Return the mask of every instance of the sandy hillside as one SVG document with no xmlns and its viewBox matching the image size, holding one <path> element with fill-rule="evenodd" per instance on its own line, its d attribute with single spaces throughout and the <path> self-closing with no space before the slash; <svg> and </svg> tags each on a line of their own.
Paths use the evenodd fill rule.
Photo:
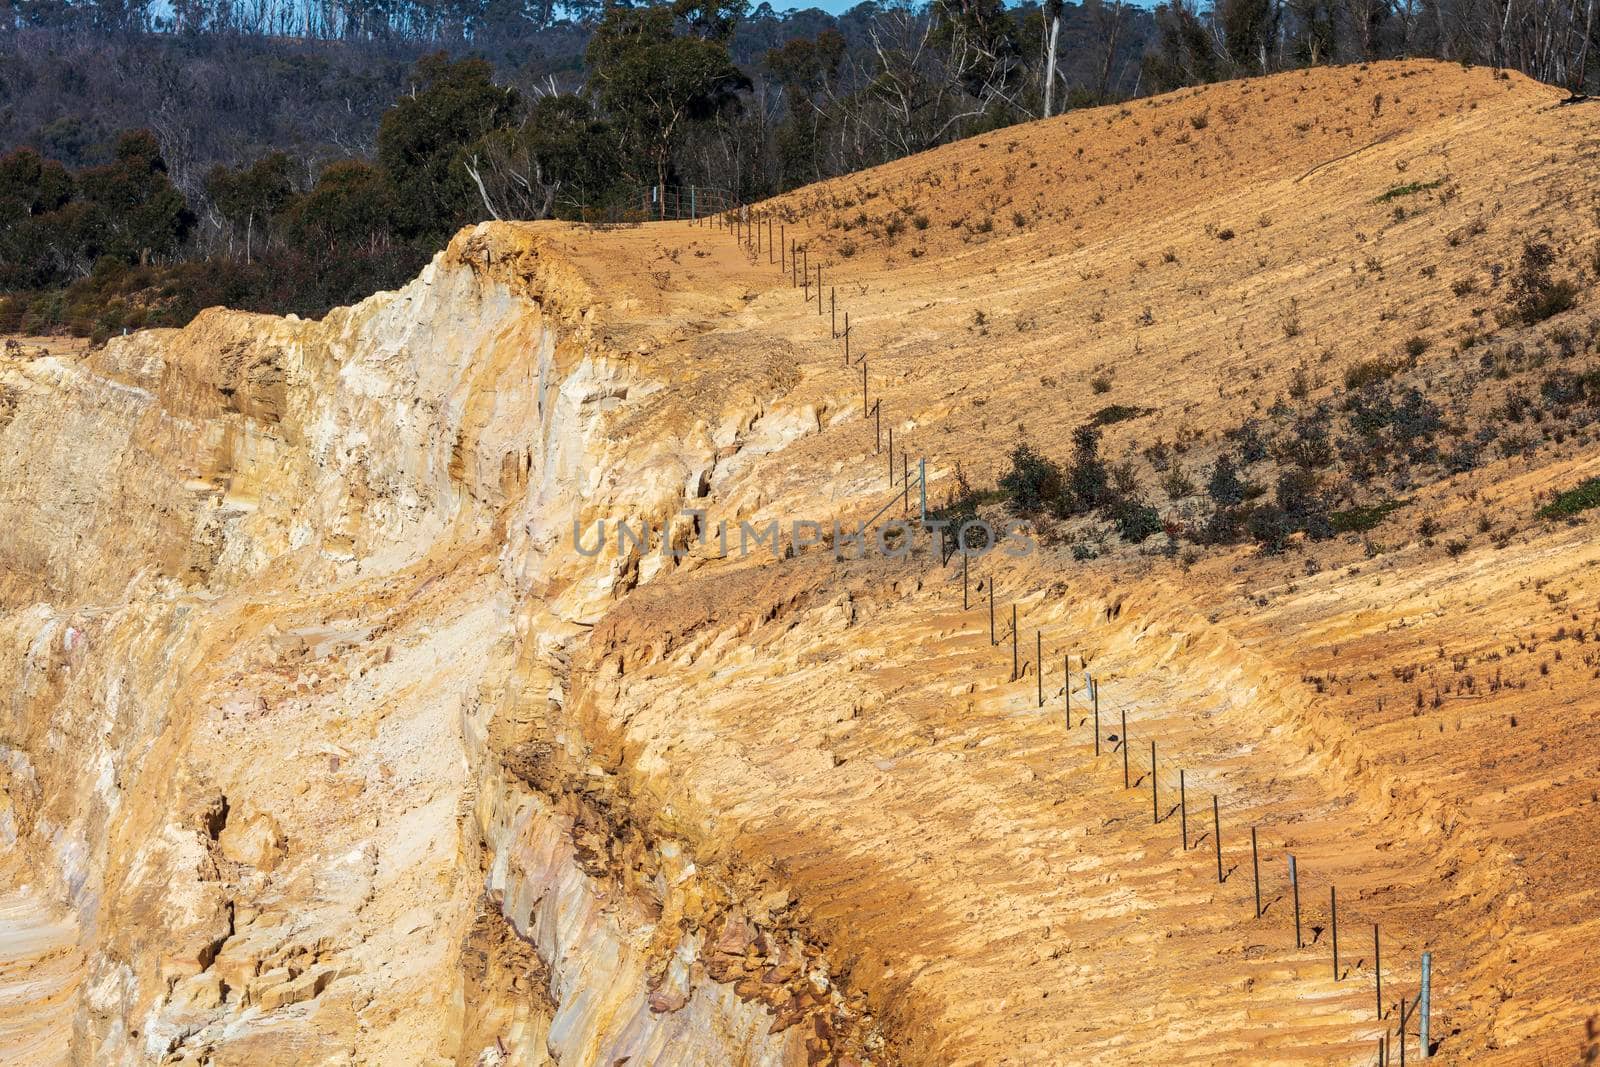
<svg viewBox="0 0 1600 1067">
<path fill-rule="evenodd" d="M 1433 954 L 1432 1036 L 1445 1062 L 1567 1063 L 1597 1056 L 1594 856 L 1600 853 L 1593 691 L 1600 608 L 1592 518 L 1540 519 L 1537 509 L 1600 470 L 1594 444 L 1600 323 L 1595 112 L 1515 75 L 1431 64 L 1377 64 L 1230 83 L 1016 127 L 756 206 L 761 249 L 719 226 L 665 223 L 615 230 L 496 223 L 462 233 L 413 285 L 312 323 L 211 311 L 183 331 L 146 331 L 91 352 L 8 353 L 0 371 L 0 661 L 15 682 L 4 739 L 5 826 L 21 853 L 3 967 L 71 1004 L 70 1049 L 77 1061 L 444 1063 L 1370 1063 Z M 847 543 L 794 548 L 795 520 L 850 523 L 918 507 L 901 474 L 925 460 L 930 506 L 994 485 L 1019 441 L 1066 465 L 1085 422 L 1170 530 L 1129 545 L 1106 517 L 1036 517 L 1039 551 L 972 560 L 940 562 L 921 538 L 907 558 L 836 559 Z M 1207 478 L 1225 451 L 1266 499 L 1296 465 L 1334 526 L 1268 551 L 1246 537 L 1207 544 Z M 1573 305 L 1531 323 L 1510 313 L 1528 245 L 1545 244 Z M 821 273 L 838 320 L 772 260 L 767 224 Z M 718 551 L 717 524 L 784 525 L 780 555 Z M 0 1041 L 42 1043 L 36 999 L 0 997 Z M 703 540 L 680 518 L 669 546 L 614 539 L 617 520 L 660 525 L 686 508 L 702 511 Z M 1302 945 L 1296 946 L 1288 855 L 1298 862 Z M 1338 892 L 1340 959 L 1331 960 L 1330 889 Z M 1373 924 L 1382 932 L 1382 999 L 1374 986 Z M 1013 518 L 991 493 L 980 514 Z"/>
</svg>

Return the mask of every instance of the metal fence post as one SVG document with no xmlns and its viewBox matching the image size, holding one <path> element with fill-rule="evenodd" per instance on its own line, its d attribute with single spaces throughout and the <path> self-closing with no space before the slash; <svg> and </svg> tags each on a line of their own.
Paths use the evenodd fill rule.
<svg viewBox="0 0 1600 1067">
<path fill-rule="evenodd" d="M 1064 698 L 1064 712 L 1068 730 L 1073 726 L 1072 721 L 1070 699 L 1070 652 L 1063 654 Z"/>
<path fill-rule="evenodd" d="M 1259 872 L 1259 859 L 1257 835 L 1257 827 L 1251 826 L 1252 857 L 1255 887 L 1255 914 L 1258 919 L 1262 914 Z"/>
<path fill-rule="evenodd" d="M 1296 860 L 1294 854 L 1289 854 L 1288 859 L 1289 875 L 1291 883 L 1293 897 L 1296 949 L 1303 947 L 1302 940 L 1301 912 Z"/>
<path fill-rule="evenodd" d="M 1085 675 L 1090 687 L 1090 693 L 1093 705 L 1094 734 L 1095 754 L 1097 758 L 1101 753 L 1101 736 L 1098 699 L 1098 683 L 1086 670 Z"/>
<path fill-rule="evenodd" d="M 1220 826 L 1219 803 L 1218 797 L 1214 794 L 1213 801 L 1214 828 L 1213 833 L 1216 857 L 1216 865 L 1219 884 L 1223 883 L 1225 879 L 1223 869 L 1220 839 Z"/>
<path fill-rule="evenodd" d="M 1186 853 L 1188 848 L 1187 837 L 1186 783 L 1184 770 L 1180 767 L 1180 809 L 1183 849 Z"/>
<path fill-rule="evenodd" d="M 1336 888 L 1330 884 L 1330 925 L 1332 948 L 1332 956 L 1334 980 L 1340 981 L 1338 942 L 1338 927 Z"/>
</svg>

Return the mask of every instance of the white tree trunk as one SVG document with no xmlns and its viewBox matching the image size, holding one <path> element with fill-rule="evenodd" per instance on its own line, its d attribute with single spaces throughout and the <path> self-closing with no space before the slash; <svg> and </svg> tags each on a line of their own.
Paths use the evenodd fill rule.
<svg viewBox="0 0 1600 1067">
<path fill-rule="evenodd" d="M 1060 19 L 1058 14 L 1051 22 L 1047 52 L 1047 62 L 1044 107 L 1044 117 L 1049 118 L 1054 114 L 1053 105 L 1056 78 L 1055 74 L 1057 55 L 1057 43 Z"/>
</svg>

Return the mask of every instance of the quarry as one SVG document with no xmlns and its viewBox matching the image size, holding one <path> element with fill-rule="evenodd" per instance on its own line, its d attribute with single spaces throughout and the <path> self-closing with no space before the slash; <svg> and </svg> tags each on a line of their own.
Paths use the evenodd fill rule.
<svg viewBox="0 0 1600 1067">
<path fill-rule="evenodd" d="M 0 738 L 0 1062 L 37 1064 L 1366 1064 L 1401 1048 L 1448 1063 L 1589 1063 L 1600 1057 L 1597 866 L 1600 855 L 1600 550 L 1581 488 L 1599 476 L 1600 125 L 1593 105 L 1498 68 L 1396 60 L 1229 81 L 1013 126 L 707 218 L 622 225 L 495 221 L 462 230 L 411 283 L 313 320 L 210 309 L 182 329 L 143 329 L 96 344 L 22 339 L 0 353 L 0 666 L 11 683 Z M 1152 509 L 1082 513 L 1021 504 L 1032 461 L 1104 476 Z M 992 551 L 959 552 L 955 532 L 979 519 L 999 533 Z M 1216 472 L 1237 459 L 1237 494 Z"/>
</svg>

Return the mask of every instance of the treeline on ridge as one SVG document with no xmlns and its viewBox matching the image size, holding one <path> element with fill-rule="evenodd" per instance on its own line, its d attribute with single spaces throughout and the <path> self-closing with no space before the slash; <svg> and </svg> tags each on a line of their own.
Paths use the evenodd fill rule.
<svg viewBox="0 0 1600 1067">
<path fill-rule="evenodd" d="M 78 4 L 9 5 L 0 11 L 0 141 L 10 152 L 0 158 L 0 331 L 104 334 L 151 324 L 180 324 L 208 304 L 310 315 L 405 281 L 458 227 L 488 218 L 624 219 L 650 203 L 650 189 L 709 189 L 742 203 L 1031 118 L 1146 92 L 1305 65 L 1417 54 L 1514 67 L 1579 90 L 1592 80 L 1595 6 L 1548 0 L 1433 0 L 1425 8 L 1382 0 L 1217 0 L 1206 8 L 1175 0 L 1150 11 L 1119 2 L 1003 4 L 1003 0 L 860 5 L 839 16 L 711 0 L 602 5 L 494 0 L 422 0 L 380 7 L 183 0 L 169 5 L 91 0 Z"/>
</svg>

